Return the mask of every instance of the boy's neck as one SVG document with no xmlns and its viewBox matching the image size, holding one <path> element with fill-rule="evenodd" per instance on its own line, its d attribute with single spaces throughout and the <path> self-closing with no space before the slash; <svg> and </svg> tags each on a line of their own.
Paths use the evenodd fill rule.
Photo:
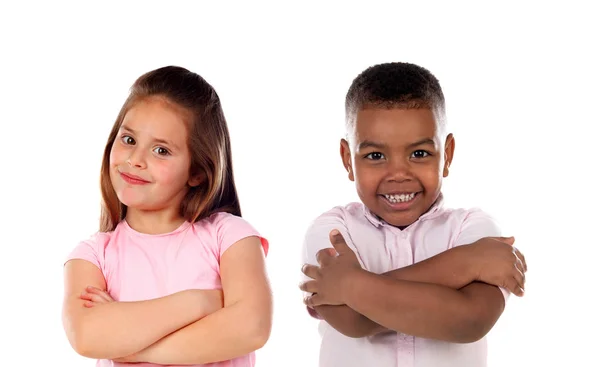
<svg viewBox="0 0 600 367">
<path fill-rule="evenodd" d="M 160 234 L 169 233 L 175 230 L 181 226 L 185 220 L 179 213 L 170 210 L 156 211 L 144 211 L 131 208 L 128 208 L 125 219 L 131 228 L 138 232 L 146 234 Z"/>
</svg>

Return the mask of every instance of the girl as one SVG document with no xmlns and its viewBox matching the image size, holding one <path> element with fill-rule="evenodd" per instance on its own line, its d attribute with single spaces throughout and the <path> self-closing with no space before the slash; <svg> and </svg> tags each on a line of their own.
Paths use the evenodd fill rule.
<svg viewBox="0 0 600 367">
<path fill-rule="evenodd" d="M 104 153 L 101 171 L 101 187 L 103 202 L 99 232 L 76 247 L 65 263 L 65 290 L 63 308 L 63 323 L 68 339 L 75 351 L 86 357 L 98 359 L 97 366 L 119 366 L 129 362 L 144 362 L 142 366 L 187 364 L 200 365 L 216 362 L 215 366 L 254 366 L 254 352 L 266 343 L 271 330 L 272 299 L 264 262 L 269 244 L 242 218 L 233 175 L 229 135 L 219 98 L 215 91 L 202 77 L 183 68 L 171 66 L 158 69 L 141 76 L 133 85 L 110 133 Z"/>
</svg>

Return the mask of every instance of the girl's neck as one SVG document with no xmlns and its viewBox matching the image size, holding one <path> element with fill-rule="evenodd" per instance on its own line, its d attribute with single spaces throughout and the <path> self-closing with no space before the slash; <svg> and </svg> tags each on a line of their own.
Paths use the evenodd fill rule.
<svg viewBox="0 0 600 367">
<path fill-rule="evenodd" d="M 180 227 L 185 221 L 185 219 L 179 215 L 179 213 L 167 210 L 159 211 L 143 211 L 131 208 L 128 208 L 125 219 L 131 228 L 138 232 L 148 234 L 160 234 L 169 233 Z"/>
</svg>

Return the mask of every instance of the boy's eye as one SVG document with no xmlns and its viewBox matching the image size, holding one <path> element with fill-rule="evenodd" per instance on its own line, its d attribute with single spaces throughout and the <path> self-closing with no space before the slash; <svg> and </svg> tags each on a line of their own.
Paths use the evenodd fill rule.
<svg viewBox="0 0 600 367">
<path fill-rule="evenodd" d="M 384 158 L 383 154 L 378 152 L 373 152 L 366 155 L 365 158 L 372 160 L 380 160 Z"/>
<path fill-rule="evenodd" d="M 126 135 L 121 138 L 122 142 L 128 145 L 133 145 L 135 144 L 135 140 L 130 136 Z"/>
<path fill-rule="evenodd" d="M 422 150 L 417 150 L 411 154 L 411 158 L 424 158 L 431 155 L 430 154 L 426 151 Z"/>
<path fill-rule="evenodd" d="M 155 153 L 161 155 L 168 155 L 169 153 L 170 152 L 166 149 L 162 147 L 156 147 L 154 150 Z"/>
</svg>

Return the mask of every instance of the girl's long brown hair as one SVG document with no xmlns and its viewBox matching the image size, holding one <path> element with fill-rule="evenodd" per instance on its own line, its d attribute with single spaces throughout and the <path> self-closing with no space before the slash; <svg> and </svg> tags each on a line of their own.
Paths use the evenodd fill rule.
<svg viewBox="0 0 600 367">
<path fill-rule="evenodd" d="M 190 188 L 181 204 L 180 213 L 188 221 L 192 223 L 207 217 L 216 212 L 222 211 L 241 216 L 241 211 L 233 174 L 229 133 L 219 97 L 213 87 L 197 74 L 176 66 L 167 66 L 147 73 L 138 78 L 130 89 L 130 94 L 121 109 L 110 133 L 103 155 L 100 180 L 102 196 L 102 205 L 100 223 L 100 231 L 107 232 L 114 230 L 118 223 L 125 218 L 127 207 L 120 202 L 113 188 L 109 173 L 110 154 L 113 144 L 126 114 L 135 103 L 150 96 L 159 96 L 187 110 L 192 118 L 189 130 L 189 149 L 191 157 L 190 176 L 201 174 L 205 179 L 201 185 Z"/>
</svg>

